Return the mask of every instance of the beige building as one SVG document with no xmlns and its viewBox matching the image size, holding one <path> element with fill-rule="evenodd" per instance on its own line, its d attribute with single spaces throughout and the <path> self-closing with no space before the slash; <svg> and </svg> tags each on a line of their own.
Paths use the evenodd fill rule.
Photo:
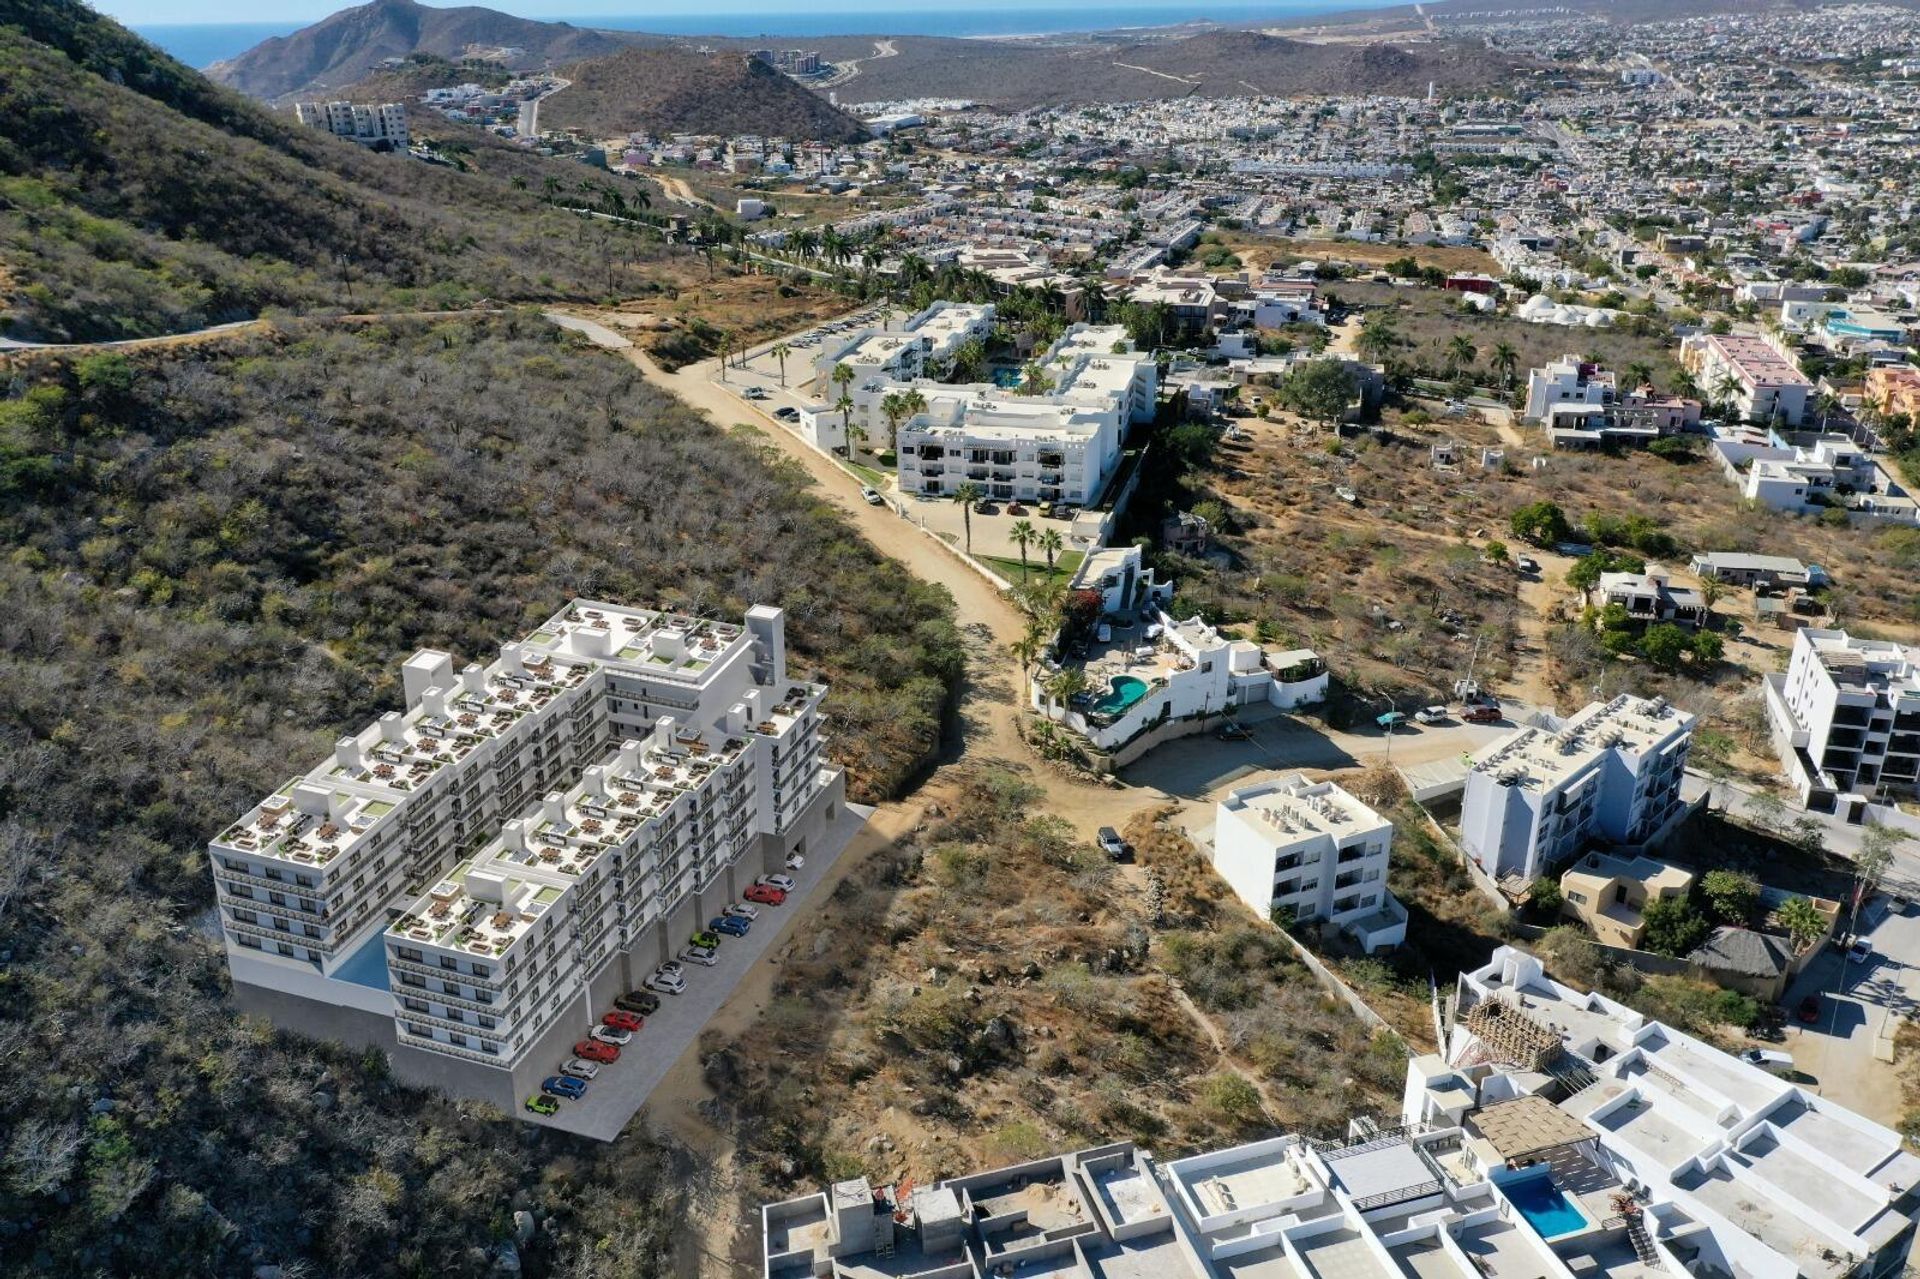
<svg viewBox="0 0 1920 1279">
<path fill-rule="evenodd" d="M 1580 858 L 1560 877 L 1564 915 L 1582 921 L 1602 944 L 1629 949 L 1639 949 L 1645 927 L 1643 912 L 1649 902 L 1670 899 L 1683 899 L 1690 893 L 1694 879 L 1692 872 L 1655 858 L 1641 857 L 1627 859 L 1592 852 Z"/>
</svg>

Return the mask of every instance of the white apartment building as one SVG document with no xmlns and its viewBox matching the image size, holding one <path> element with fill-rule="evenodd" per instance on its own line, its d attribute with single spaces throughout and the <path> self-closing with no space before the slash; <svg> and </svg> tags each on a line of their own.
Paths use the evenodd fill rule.
<svg viewBox="0 0 1920 1279">
<path fill-rule="evenodd" d="M 298 122 L 309 127 L 320 128 L 337 136 L 369 146 L 382 145 L 394 150 L 405 150 L 411 142 L 405 106 L 398 103 L 373 105 L 332 101 L 296 103 L 294 109 Z"/>
<path fill-rule="evenodd" d="M 817 393 L 830 403 L 839 397 L 840 387 L 831 380 L 834 368 L 845 363 L 855 377 L 846 390 L 857 402 L 856 416 L 872 414 L 869 403 L 878 404 L 873 389 L 881 382 L 904 383 L 926 376 L 944 375 L 962 346 L 973 339 L 984 342 L 991 333 L 996 310 L 992 304 L 969 304 L 937 300 L 896 328 L 864 328 L 827 339 L 814 360 Z"/>
<path fill-rule="evenodd" d="M 1749 335 L 1701 333 L 1689 336 L 1681 344 L 1681 361 L 1705 396 L 1714 401 L 1729 399 L 1744 420 L 1797 427 L 1804 417 L 1811 384 L 1788 355 L 1767 338 Z M 1723 396 L 1723 384 L 1732 391 L 1730 396 Z"/>
<path fill-rule="evenodd" d="M 1593 839 L 1635 849 L 1658 842 L 1686 811 L 1679 795 L 1695 717 L 1660 700 L 1624 695 L 1591 704 L 1554 728 L 1526 727 L 1484 748 L 1472 758 L 1462 802 L 1462 843 L 1468 854 L 1493 879 L 1525 884 L 1572 858 Z"/>
<path fill-rule="evenodd" d="M 1552 982 L 1531 957 L 1503 947 L 1485 968 L 1460 976 L 1445 1049 L 1409 1060 L 1398 1122 L 1353 1119 L 1344 1137 L 1290 1133 L 1164 1162 L 1126 1141 L 924 1184 L 875 1185 L 859 1177 L 761 1209 L 764 1279 L 862 1279 L 879 1274 L 934 1279 L 1003 1275 L 1123 1279 L 1459 1279 L 1875 1279 L 1900 1273 L 1911 1250 L 1919 1159 L 1903 1150 L 1899 1133 L 1612 1001 Z"/>
<path fill-rule="evenodd" d="M 1213 854 L 1214 868 L 1261 919 L 1270 918 L 1276 908 L 1286 909 L 1297 922 L 1321 921 L 1348 932 L 1367 953 L 1405 941 L 1407 915 L 1385 886 L 1394 831 L 1391 823 L 1332 781 L 1313 783 L 1302 774 L 1235 789 L 1217 804 Z"/>
<path fill-rule="evenodd" d="M 1597 408 L 1605 405 L 1617 396 L 1616 374 L 1569 354 L 1545 366 L 1529 370 L 1524 417 L 1529 422 L 1547 422 L 1555 406 L 1581 406 Z"/>
<path fill-rule="evenodd" d="M 1158 395 L 1158 367 L 1150 354 L 1134 352 L 1123 327 L 1076 324 L 1066 331 L 1038 362 L 1053 386 L 1042 394 L 1024 394 L 986 384 L 950 385 L 922 382 L 914 386 L 928 402 L 928 409 L 902 425 L 897 442 L 899 487 L 904 494 L 950 496 L 969 481 L 997 500 L 1058 501 L 1082 507 L 1098 500 L 1118 465 L 1129 425 L 1153 419 Z M 867 412 L 877 415 L 881 399 L 899 386 L 882 381 L 867 392 Z"/>
<path fill-rule="evenodd" d="M 740 626 L 577 600 L 486 667 L 423 650 L 402 667 L 406 707 L 339 741 L 332 756 L 283 785 L 210 842 L 209 855 L 237 1004 L 311 1035 L 389 1051 L 398 1076 L 493 1102 L 513 1113 L 596 1009 L 635 986 L 712 913 L 842 815 L 843 776 L 823 760 L 819 705 L 825 687 L 789 679 L 782 611 L 756 606 Z"/>
<path fill-rule="evenodd" d="M 1787 671 L 1763 677 L 1763 693 L 1775 748 L 1805 807 L 1814 812 L 1839 812 L 1850 821 L 1862 821 L 1870 805 L 1894 796 L 1913 796 L 1920 781 L 1920 651 L 1891 642 L 1854 637 L 1841 630 L 1805 628 L 1796 632 Z"/>
</svg>

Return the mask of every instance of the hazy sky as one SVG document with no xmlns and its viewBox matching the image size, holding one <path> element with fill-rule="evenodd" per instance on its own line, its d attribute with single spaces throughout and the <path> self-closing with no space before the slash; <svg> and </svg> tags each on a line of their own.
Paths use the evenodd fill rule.
<svg viewBox="0 0 1920 1279">
<path fill-rule="evenodd" d="M 647 14 L 807 12 L 813 10 L 898 12 L 901 0 L 564 0 L 459 0 L 531 18 L 576 17 L 596 15 L 635 17 Z M 264 23 L 313 21 L 348 5 L 346 0 L 225 0 L 94 0 L 94 8 L 127 24 L 184 23 Z M 1070 7 L 1073 0 L 920 0 L 925 7 L 950 9 L 978 7 L 993 9 Z M 1103 8 L 1117 10 L 1156 4 L 1157 0 L 1105 0 Z M 1222 11 L 1261 6 L 1260 0 L 1225 0 L 1217 5 Z M 456 0 L 425 0 L 447 8 Z M 1288 0 L 1266 1 L 1272 7 L 1285 7 Z"/>
</svg>

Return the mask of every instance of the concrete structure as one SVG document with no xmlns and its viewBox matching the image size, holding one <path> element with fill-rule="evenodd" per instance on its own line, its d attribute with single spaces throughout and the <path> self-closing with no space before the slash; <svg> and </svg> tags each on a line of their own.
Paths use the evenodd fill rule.
<svg viewBox="0 0 1920 1279">
<path fill-rule="evenodd" d="M 1669 572 L 1661 565 L 1649 563 L 1642 572 L 1604 572 L 1589 596 L 1589 602 L 1600 609 L 1616 605 L 1624 609 L 1629 620 L 1649 624 L 1669 623 L 1692 629 L 1704 624 L 1708 613 L 1706 602 L 1699 592 L 1691 588 L 1673 586 Z"/>
<path fill-rule="evenodd" d="M 1333 782 L 1315 783 L 1298 774 L 1231 791 L 1217 806 L 1213 855 L 1214 868 L 1259 918 L 1270 919 L 1279 908 L 1297 922 L 1322 922 L 1346 933 L 1367 953 L 1405 941 L 1407 914 L 1385 886 L 1394 828 L 1391 823 Z"/>
<path fill-rule="evenodd" d="M 1658 396 L 1648 387 L 1636 387 L 1622 395 L 1616 374 L 1572 354 L 1529 372 L 1523 418 L 1544 425 L 1553 448 L 1573 448 L 1644 444 L 1697 424 L 1702 410 L 1698 400 Z"/>
<path fill-rule="evenodd" d="M 877 403 L 876 390 L 880 382 L 907 383 L 924 376 L 944 374 L 961 348 L 970 340 L 984 341 L 992 329 L 995 306 L 936 301 L 895 328 L 862 328 L 826 339 L 813 361 L 818 395 L 837 400 L 840 387 L 831 380 L 834 369 L 844 363 L 855 376 L 847 391 L 857 400 L 856 416 L 864 417 L 869 428 L 877 425 L 868 402 Z"/>
<path fill-rule="evenodd" d="M 1636 850 L 1657 843 L 1685 812 L 1679 793 L 1695 717 L 1660 700 L 1621 695 L 1607 702 L 1594 702 L 1555 728 L 1525 727 L 1474 755 L 1462 802 L 1461 835 L 1466 852 L 1493 878 L 1522 886 L 1566 863 L 1595 839 Z"/>
<path fill-rule="evenodd" d="M 1553 407 L 1565 405 L 1599 408 L 1617 396 L 1617 378 L 1613 372 L 1581 359 L 1577 355 L 1569 354 L 1545 366 L 1529 370 L 1524 417 L 1529 422 L 1546 422 Z"/>
<path fill-rule="evenodd" d="M 1845 435 L 1822 435 L 1808 445 L 1790 445 L 1775 431 L 1760 433 L 1748 427 L 1714 427 L 1710 447 L 1727 477 L 1740 486 L 1743 496 L 1768 507 L 1797 514 L 1817 515 L 1835 507 L 1844 509 L 1850 517 L 1897 523 L 1920 523 L 1920 505 L 1881 462 Z"/>
<path fill-rule="evenodd" d="M 1920 766 L 1920 651 L 1891 642 L 1853 637 L 1844 631 L 1808 627 L 1796 631 L 1787 672 L 1763 677 L 1763 692 L 1775 748 L 1804 805 L 1811 811 L 1838 813 L 1851 822 L 1863 821 L 1869 805 L 1885 797 L 1915 795 Z"/>
<path fill-rule="evenodd" d="M 1650 902 L 1686 898 L 1695 879 L 1691 872 L 1667 862 L 1650 857 L 1622 858 L 1591 851 L 1581 857 L 1561 875 L 1560 886 L 1563 900 L 1562 914 L 1585 924 L 1597 940 L 1606 945 L 1638 950 L 1645 928 L 1643 911 Z"/>
<path fill-rule="evenodd" d="M 782 612 L 751 608 L 742 626 L 577 600 L 486 668 L 422 650 L 402 667 L 406 707 L 339 741 L 331 757 L 278 789 L 210 842 L 209 855 L 237 1003 L 309 1034 L 387 1050 L 400 1077 L 491 1102 L 512 1113 L 615 994 L 634 988 L 717 908 L 844 816 L 842 773 L 823 761 L 819 706 L 825 687 L 789 678 Z"/>
<path fill-rule="evenodd" d="M 925 1184 L 874 1185 L 860 1177 L 761 1209 L 764 1279 L 979 1279 L 988 1276 L 1076 1279 L 1669 1279 L 1680 1275 L 1792 1279 L 1878 1279 L 1899 1273 L 1910 1251 L 1919 1160 L 1903 1151 L 1899 1134 L 1615 1003 L 1553 983 L 1530 956 L 1502 947 L 1486 968 L 1461 976 L 1446 1050 L 1410 1060 L 1398 1124 L 1356 1118 L 1342 1138 L 1285 1134 L 1163 1162 L 1125 1142 Z"/>
<path fill-rule="evenodd" d="M 1711 578 L 1729 584 L 1751 588 L 1818 587 L 1828 584 L 1827 574 L 1817 566 L 1805 564 L 1792 557 L 1757 555 L 1735 552 L 1707 552 L 1694 555 L 1689 565 L 1690 571 L 1700 578 Z"/>
<path fill-rule="evenodd" d="M 1402 1117 L 1412 1130 L 1458 1129 L 1464 1164 L 1488 1177 L 1504 1223 L 1545 1244 L 1553 1260 L 1513 1274 L 1649 1279 L 1681 1274 L 1750 1276 L 1754 1279 L 1867 1279 L 1900 1273 L 1911 1249 L 1919 1159 L 1904 1150 L 1900 1135 L 1800 1086 L 1597 994 L 1584 994 L 1550 979 L 1531 955 L 1503 946 L 1484 968 L 1461 975 L 1445 1050 L 1412 1061 Z M 1497 1262 L 1477 1269 L 1497 1279 L 1506 1272 Z"/>
<path fill-rule="evenodd" d="M 1702 391 L 1712 399 L 1729 401 L 1740 417 L 1749 421 L 1796 427 L 1804 416 L 1811 385 L 1790 356 L 1767 338 L 1745 335 L 1697 333 L 1682 340 L 1681 361 Z"/>
<path fill-rule="evenodd" d="M 411 144 L 405 105 L 397 103 L 371 105 L 337 101 L 295 103 L 296 120 L 304 125 L 325 130 L 337 136 L 371 147 L 403 151 Z"/>
<path fill-rule="evenodd" d="M 1868 369 L 1865 375 L 1865 400 L 1884 416 L 1906 415 L 1912 422 L 1920 422 L 1920 369 L 1907 365 L 1892 365 Z"/>
</svg>

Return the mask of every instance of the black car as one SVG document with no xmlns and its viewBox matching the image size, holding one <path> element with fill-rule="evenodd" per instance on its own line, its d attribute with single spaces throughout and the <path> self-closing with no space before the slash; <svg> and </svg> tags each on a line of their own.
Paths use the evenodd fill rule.
<svg viewBox="0 0 1920 1279">
<path fill-rule="evenodd" d="M 660 998 L 650 991 L 638 990 L 615 998 L 614 1003 L 616 1008 L 645 1017 L 653 1015 L 660 1006 Z"/>
</svg>

